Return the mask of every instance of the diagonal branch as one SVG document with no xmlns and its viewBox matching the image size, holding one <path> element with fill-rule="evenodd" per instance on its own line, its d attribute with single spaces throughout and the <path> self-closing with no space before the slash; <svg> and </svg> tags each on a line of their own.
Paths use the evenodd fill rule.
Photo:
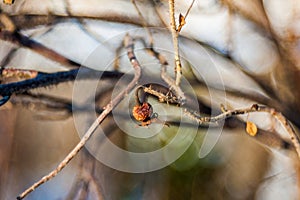
<svg viewBox="0 0 300 200">
<path fill-rule="evenodd" d="M 116 106 L 120 103 L 123 98 L 136 86 L 140 78 L 141 74 L 141 69 L 140 65 L 135 56 L 133 50 L 134 47 L 132 38 L 127 34 L 124 39 L 124 46 L 126 47 L 129 60 L 134 69 L 135 73 L 133 79 L 125 89 L 105 106 L 103 112 L 99 116 L 93 123 L 77 145 L 74 148 L 56 168 L 37 182 L 35 183 L 16 198 L 18 199 L 22 199 L 28 195 L 29 193 L 33 191 L 42 184 L 48 181 L 54 177 L 71 161 L 84 146 L 101 123 L 112 110 Z"/>
<path fill-rule="evenodd" d="M 6 41 L 16 44 L 23 47 L 26 47 L 43 56 L 49 59 L 59 63 L 65 66 L 72 68 L 81 66 L 81 64 L 69 59 L 49 48 L 45 46 L 38 42 L 37 42 L 22 34 L 17 31 L 12 32 L 8 31 L 0 31 L 0 39 Z"/>
</svg>

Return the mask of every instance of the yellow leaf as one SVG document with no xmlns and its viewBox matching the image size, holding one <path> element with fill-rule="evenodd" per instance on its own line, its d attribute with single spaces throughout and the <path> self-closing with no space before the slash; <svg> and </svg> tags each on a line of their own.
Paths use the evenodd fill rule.
<svg viewBox="0 0 300 200">
<path fill-rule="evenodd" d="M 251 136 L 255 136 L 257 133 L 257 126 L 253 123 L 249 121 L 247 121 L 246 124 L 246 132 Z"/>
<path fill-rule="evenodd" d="M 14 0 L 3 0 L 3 3 L 8 4 L 10 5 L 14 3 Z"/>
<path fill-rule="evenodd" d="M 177 29 L 178 32 L 180 32 L 182 28 L 186 23 L 185 21 L 185 17 L 180 13 L 179 18 L 179 25 Z"/>
</svg>

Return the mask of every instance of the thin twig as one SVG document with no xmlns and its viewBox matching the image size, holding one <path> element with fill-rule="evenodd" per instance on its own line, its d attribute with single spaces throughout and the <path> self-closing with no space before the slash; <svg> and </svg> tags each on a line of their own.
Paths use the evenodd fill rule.
<svg viewBox="0 0 300 200">
<path fill-rule="evenodd" d="M 10 62 L 17 51 L 19 49 L 16 47 L 12 47 L 8 52 L 3 58 L 0 62 L 0 65 L 1 67 L 5 67 Z"/>
<path fill-rule="evenodd" d="M 69 100 L 43 94 L 35 94 L 25 93 L 14 97 L 9 101 L 15 104 L 21 104 L 26 107 L 30 109 L 34 109 L 39 116 L 38 119 L 41 120 L 41 115 L 48 120 L 59 120 L 63 119 L 56 116 L 62 116 L 55 113 L 64 111 L 63 112 L 67 114 L 67 117 L 70 117 L 73 112 L 86 112 L 95 111 L 100 114 L 104 110 L 99 107 L 94 108 L 93 106 L 87 105 L 77 105 L 73 103 Z M 293 145 L 284 139 L 280 137 L 277 133 L 273 131 L 269 131 L 259 130 L 258 134 L 254 139 L 259 142 L 269 147 L 277 148 L 286 150 L 290 150 L 294 151 Z M 152 95 L 157 97 L 159 101 L 167 103 L 174 103 L 178 104 L 177 98 L 168 92 L 168 88 L 162 87 L 161 85 L 157 88 L 152 84 L 148 86 L 141 86 L 135 90 L 137 91 L 143 89 L 147 94 Z M 174 126 L 190 127 L 197 128 L 193 122 L 189 122 L 185 123 L 181 122 L 176 119 L 171 119 L 165 122 L 168 124 Z M 240 126 L 244 123 L 238 119 L 232 118 L 231 121 L 227 121 L 229 125 L 224 127 L 229 129 L 238 128 L 235 126 Z M 120 112 L 116 112 L 113 114 L 125 120 L 129 119 L 126 114 L 127 113 Z M 210 128 L 212 128 L 211 124 L 207 123 L 208 124 L 199 124 L 199 128 L 207 128 L 210 124 Z M 51 111 L 51 114 L 45 114 L 45 111 Z M 167 118 L 172 117 L 169 114 Z M 137 101 L 141 101 L 138 98 Z M 102 92 L 100 94 L 104 95 Z M 35 106 L 28 106 L 33 105 Z"/>
<path fill-rule="evenodd" d="M 184 92 L 182 90 L 179 85 L 177 85 L 175 81 L 169 76 L 167 72 L 166 65 L 161 64 L 161 77 L 169 86 L 172 91 L 174 91 L 180 102 L 180 104 L 181 104 L 185 103 L 186 99 Z"/>
<path fill-rule="evenodd" d="M 172 91 L 174 91 L 179 100 L 179 104 L 183 104 L 184 103 L 186 99 L 183 92 L 179 86 L 179 82 L 178 85 L 175 80 L 174 80 L 167 74 L 166 69 L 166 68 L 168 64 L 167 60 L 158 52 L 154 50 L 153 45 L 154 45 L 153 36 L 150 30 L 146 20 L 138 7 L 135 0 L 131 0 L 141 19 L 143 27 L 147 32 L 149 36 L 149 45 L 147 45 L 145 41 L 141 37 L 140 39 L 146 48 L 148 53 L 149 53 L 155 57 L 160 62 L 161 66 L 161 77 L 169 86 Z M 192 3 L 186 15 L 187 15 L 193 4 L 194 3 Z M 178 48 L 178 40 L 177 42 L 177 50 L 175 51 L 179 51 Z M 177 33 L 177 31 L 176 26 L 175 24 L 175 29 Z M 177 36 L 178 38 L 178 32 L 177 34 L 176 38 Z M 175 62 L 176 60 L 176 55 L 175 57 Z M 175 71 L 177 72 L 177 67 Z M 180 64 L 180 59 L 179 62 Z"/>
<path fill-rule="evenodd" d="M 143 28 L 146 30 L 149 36 L 149 41 L 150 47 L 153 47 L 153 37 L 148 25 L 146 19 L 145 19 L 137 5 L 135 0 L 131 0 L 131 2 L 132 2 L 134 6 L 137 11 L 142 23 Z"/>
<path fill-rule="evenodd" d="M 153 6 L 154 6 L 155 12 L 158 17 L 160 21 L 164 28 L 165 26 L 165 28 L 169 27 L 165 21 L 163 16 L 159 10 L 161 6 L 162 8 L 163 3 L 159 1 L 155 0 L 152 0 Z"/>
<path fill-rule="evenodd" d="M 172 37 L 174 49 L 175 57 L 174 56 L 175 62 L 175 77 L 176 81 L 175 82 L 177 86 L 180 85 L 181 78 L 182 74 L 182 69 L 181 62 L 179 54 L 178 36 L 178 33 L 175 20 L 175 0 L 169 0 L 169 10 L 171 30 Z"/>
<path fill-rule="evenodd" d="M 168 63 L 165 57 L 157 51 L 152 47 L 148 47 L 146 43 L 143 39 L 144 38 L 139 38 L 139 39 L 143 44 L 146 48 L 147 52 L 148 53 L 156 58 L 159 62 L 161 66 L 161 78 L 162 78 L 164 82 L 168 84 L 170 90 L 174 92 L 177 98 L 177 103 L 181 105 L 182 105 L 186 102 L 186 98 L 184 93 L 178 84 L 177 86 L 175 80 L 173 80 L 173 78 L 168 75 L 167 70 Z"/>
<path fill-rule="evenodd" d="M 159 102 L 162 102 L 174 104 L 180 104 L 180 101 L 179 101 L 177 96 L 171 91 L 166 88 L 163 88 L 163 86 L 159 85 L 159 90 L 157 89 L 155 84 L 152 84 L 148 85 L 142 86 L 144 92 L 146 93 L 154 96 L 157 97 Z M 164 89 L 164 91 L 161 90 Z"/>
<path fill-rule="evenodd" d="M 131 64 L 133 67 L 135 71 L 134 77 L 133 79 L 125 89 L 105 106 L 103 111 L 99 116 L 93 123 L 88 130 L 84 135 L 80 141 L 75 147 L 56 168 L 37 182 L 35 183 L 21 194 L 16 198 L 18 199 L 22 199 L 42 184 L 46 182 L 54 177 L 72 160 L 83 147 L 90 138 L 96 129 L 100 124 L 112 110 L 115 106 L 117 106 L 124 97 L 135 87 L 138 82 L 141 75 L 141 69 L 140 65 L 135 56 L 133 50 L 134 47 L 133 42 L 130 36 L 126 35 L 124 39 L 124 44 L 127 50 L 127 54 Z"/>
<path fill-rule="evenodd" d="M 62 23 L 65 21 L 76 19 L 99 20 L 99 21 L 114 22 L 122 23 L 131 24 L 138 26 L 142 26 L 140 18 L 135 16 L 128 16 L 120 15 L 120 13 L 116 13 L 109 15 L 106 13 L 97 12 L 92 12 L 86 11 L 86 13 L 78 13 L 74 12 L 71 16 L 69 16 L 62 14 L 51 13 L 51 15 L 47 14 L 49 13 L 43 14 L 38 14 L 34 15 L 27 13 L 15 15 L 12 15 L 11 18 L 15 24 L 19 29 L 31 29 L 41 25 L 47 25 L 51 24 Z M 157 24 L 157 21 L 153 23 L 148 25 L 152 26 L 156 26 L 165 27 L 162 23 Z"/>
<path fill-rule="evenodd" d="M 116 48 L 115 52 L 115 56 L 114 61 L 113 68 L 115 71 L 119 71 L 120 65 L 120 54 L 123 47 L 123 45 L 120 45 L 120 46 Z"/>
<path fill-rule="evenodd" d="M 195 0 L 193 0 L 186 13 L 184 17 L 180 12 L 179 19 L 179 24 L 177 28 L 177 30 L 178 34 L 186 23 L 186 19 L 193 5 Z"/>
<path fill-rule="evenodd" d="M 255 104 L 250 107 L 251 108 L 240 109 L 230 110 L 226 110 L 222 105 L 222 111 L 224 112 L 219 115 L 212 117 L 201 117 L 197 116 L 190 112 L 186 110 L 186 114 L 192 119 L 196 120 L 199 124 L 212 123 L 217 122 L 223 120 L 232 116 L 241 115 L 254 112 L 265 112 L 270 114 L 276 118 L 284 127 L 290 136 L 291 141 L 293 144 L 295 148 L 298 157 L 300 160 L 300 141 L 299 137 L 289 122 L 281 113 L 276 111 L 274 108 L 271 108 Z"/>
<path fill-rule="evenodd" d="M 196 0 L 193 0 L 186 13 L 184 17 L 186 19 L 191 9 L 192 8 L 195 1 Z"/>
</svg>

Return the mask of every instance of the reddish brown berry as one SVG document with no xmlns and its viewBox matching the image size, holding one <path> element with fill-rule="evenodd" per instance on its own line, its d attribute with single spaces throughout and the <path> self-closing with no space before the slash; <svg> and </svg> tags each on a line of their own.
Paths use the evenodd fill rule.
<svg viewBox="0 0 300 200">
<path fill-rule="evenodd" d="M 132 112 L 134 117 L 137 121 L 141 121 L 142 122 L 147 121 L 151 118 L 153 111 L 152 107 L 149 103 L 145 102 L 141 105 L 138 105 L 134 106 Z"/>
</svg>

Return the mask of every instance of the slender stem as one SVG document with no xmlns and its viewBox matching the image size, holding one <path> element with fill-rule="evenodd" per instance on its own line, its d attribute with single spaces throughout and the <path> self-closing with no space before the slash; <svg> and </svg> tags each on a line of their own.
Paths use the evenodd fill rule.
<svg viewBox="0 0 300 200">
<path fill-rule="evenodd" d="M 176 85 L 179 85 L 181 80 L 182 72 L 181 60 L 180 59 L 179 53 L 178 36 L 178 32 L 176 27 L 175 16 L 175 5 L 174 1 L 176 0 L 169 0 L 169 9 L 170 21 L 172 37 L 174 49 L 175 57 L 175 76 L 176 82 L 175 80 Z"/>
<path fill-rule="evenodd" d="M 267 106 L 262 106 L 255 104 L 250 107 L 251 108 L 239 109 L 231 110 L 227 110 L 222 107 L 222 111 L 224 112 L 219 115 L 212 117 L 200 117 L 186 110 L 186 113 L 188 117 L 195 120 L 201 124 L 212 123 L 214 123 L 223 120 L 232 116 L 240 115 L 255 112 L 265 112 L 270 114 L 276 118 L 284 127 L 290 136 L 291 141 L 293 144 L 295 148 L 298 157 L 300 160 L 300 139 L 299 137 L 290 123 L 282 114 L 282 113 L 278 112 L 273 108 L 265 107 Z"/>
<path fill-rule="evenodd" d="M 184 93 L 181 89 L 179 85 L 176 84 L 176 80 L 175 82 L 168 74 L 166 69 L 166 65 L 165 65 L 161 63 L 161 77 L 168 85 L 173 92 L 174 90 L 174 92 L 179 100 L 180 105 L 181 104 L 184 104 L 186 100 L 185 94 Z"/>
<path fill-rule="evenodd" d="M 172 93 L 168 88 L 163 88 L 163 86 L 159 85 L 160 89 L 165 89 L 165 91 L 164 92 L 160 91 L 155 88 L 156 85 L 154 84 L 152 84 L 148 86 L 147 85 L 143 86 L 143 91 L 146 93 L 154 96 L 157 97 L 159 102 L 171 103 L 174 104 L 180 104 L 180 101 L 179 101 L 177 96 Z"/>
<path fill-rule="evenodd" d="M 148 25 L 146 20 L 139 8 L 136 3 L 136 0 L 131 0 L 131 1 L 133 4 L 136 10 L 137 11 L 142 23 L 143 28 L 147 31 L 149 37 L 149 41 L 150 47 L 153 47 L 153 37 Z"/>
<path fill-rule="evenodd" d="M 193 0 L 186 13 L 184 17 L 186 19 L 191 9 L 192 8 L 195 1 L 196 0 Z"/>
<path fill-rule="evenodd" d="M 93 123 L 88 130 L 81 139 L 80 141 L 74 148 L 63 160 L 56 168 L 37 182 L 35 183 L 18 196 L 17 199 L 22 199 L 28 195 L 29 193 L 33 191 L 42 184 L 46 182 L 54 177 L 72 160 L 83 147 L 90 138 L 97 128 L 106 117 L 112 110 L 115 106 L 117 106 L 124 97 L 135 87 L 139 80 L 141 75 L 141 69 L 140 65 L 135 56 L 133 50 L 133 42 L 130 36 L 126 34 L 124 41 L 124 45 L 126 46 L 127 50 L 127 54 L 130 61 L 135 71 L 134 78 L 124 90 L 106 105 L 103 111 L 99 116 Z"/>
<path fill-rule="evenodd" d="M 176 85 L 176 81 L 171 77 L 168 75 L 167 70 L 168 63 L 165 57 L 154 49 L 155 48 L 151 47 L 146 49 L 148 53 L 156 58 L 159 62 L 161 66 L 161 77 L 165 83 L 167 83 L 171 91 L 172 90 L 174 92 L 177 98 L 177 100 L 176 100 L 178 104 L 183 105 L 186 101 L 187 100 L 184 93 L 180 87 L 179 85 Z M 146 47 L 147 47 L 145 41 L 143 40 L 141 40 L 145 46 Z"/>
</svg>

